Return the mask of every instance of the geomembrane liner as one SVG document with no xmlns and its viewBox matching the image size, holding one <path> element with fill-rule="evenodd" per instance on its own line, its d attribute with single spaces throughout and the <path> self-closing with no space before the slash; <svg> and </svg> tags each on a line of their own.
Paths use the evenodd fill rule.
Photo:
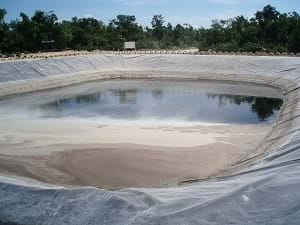
<svg viewBox="0 0 300 225">
<path fill-rule="evenodd" d="M 270 134 L 266 138 L 265 142 L 245 161 L 235 165 L 221 176 L 172 188 L 149 188 L 129 189 L 117 191 L 108 191 L 90 187 L 71 189 L 44 184 L 25 179 L 0 177 L 0 223 L 10 222 L 10 224 L 116 224 L 159 224 L 166 225 L 199 224 L 300 224 L 300 128 L 299 105 L 300 89 L 300 59 L 288 57 L 217 56 L 159 55 L 95 55 L 55 58 L 40 60 L 29 60 L 0 63 L 0 96 L 42 89 L 51 88 L 93 80 L 129 78 L 192 80 L 206 79 L 248 82 L 273 86 L 281 89 L 285 95 L 282 108 Z"/>
</svg>

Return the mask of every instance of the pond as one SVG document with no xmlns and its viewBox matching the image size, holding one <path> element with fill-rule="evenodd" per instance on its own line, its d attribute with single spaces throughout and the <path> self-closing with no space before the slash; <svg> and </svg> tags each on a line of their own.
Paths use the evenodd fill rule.
<svg viewBox="0 0 300 225">
<path fill-rule="evenodd" d="M 105 119 L 135 121 L 133 120 L 172 121 L 202 122 L 205 123 L 227 123 L 246 124 L 271 123 L 276 117 L 283 102 L 281 93 L 276 89 L 270 87 L 237 83 L 231 83 L 204 81 L 187 81 L 183 82 L 173 81 L 120 80 L 107 81 L 87 83 L 74 86 L 11 97 L 3 99 L 0 103 L 0 116 L 18 117 L 45 118 L 63 118 L 67 117 Z"/>
</svg>

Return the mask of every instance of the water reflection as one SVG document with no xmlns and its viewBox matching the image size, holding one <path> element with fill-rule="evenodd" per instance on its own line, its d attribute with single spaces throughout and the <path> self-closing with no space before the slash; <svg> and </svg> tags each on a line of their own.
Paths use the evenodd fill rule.
<svg viewBox="0 0 300 225">
<path fill-rule="evenodd" d="M 163 91 L 159 89 L 154 89 L 156 90 L 152 90 L 152 96 L 157 100 L 161 100 L 163 97 Z"/>
<path fill-rule="evenodd" d="M 240 105 L 244 103 L 249 104 L 251 104 L 251 108 L 252 112 L 256 113 L 258 117 L 261 121 L 265 121 L 266 120 L 270 117 L 274 115 L 275 112 L 279 110 L 283 103 L 283 101 L 284 100 L 280 99 L 261 97 L 245 96 L 233 95 L 211 94 L 207 94 L 208 98 L 214 98 L 218 99 L 218 106 L 221 107 L 225 106 L 227 104 L 235 104 Z"/>
<path fill-rule="evenodd" d="M 137 100 L 137 94 L 138 90 L 136 89 L 130 89 L 126 90 L 115 90 L 117 91 L 113 90 L 113 91 L 116 97 L 117 95 L 119 99 L 119 103 L 122 104 L 136 104 Z"/>
<path fill-rule="evenodd" d="M 184 91 L 169 91 L 158 88 L 147 89 L 139 88 L 135 88 L 125 89 L 118 88 L 114 89 L 106 89 L 87 94 L 83 94 L 34 105 L 30 110 L 39 110 L 44 117 L 53 117 L 76 116 L 84 117 L 89 116 L 102 116 L 119 119 L 145 119 L 149 118 L 162 119 L 178 119 L 192 121 L 234 123 L 257 123 L 263 121 L 272 121 L 282 104 L 282 100 L 262 97 L 203 93 Z"/>
<path fill-rule="evenodd" d="M 270 116 L 274 115 L 274 111 L 278 111 L 283 103 L 284 102 L 280 99 L 276 99 L 260 98 L 256 98 L 254 103 L 252 105 L 252 111 L 256 113 L 261 120 L 265 120 L 269 118 Z"/>
<path fill-rule="evenodd" d="M 76 101 L 78 104 L 85 103 L 95 103 L 101 101 L 101 92 L 99 93 L 97 93 L 85 95 L 80 95 L 76 97 Z M 72 100 L 70 98 L 68 99 L 64 99 L 68 101 L 67 103 L 68 103 Z"/>
</svg>

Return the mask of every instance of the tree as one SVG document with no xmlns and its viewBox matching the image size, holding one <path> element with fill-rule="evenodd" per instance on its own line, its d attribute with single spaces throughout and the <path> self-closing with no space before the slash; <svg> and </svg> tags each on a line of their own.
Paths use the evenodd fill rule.
<svg viewBox="0 0 300 225">
<path fill-rule="evenodd" d="M 7 30 L 7 26 L 4 20 L 6 13 L 7 13 L 5 9 L 0 9 L 0 52 L 2 52 L 4 44 L 4 39 L 6 35 L 8 28 Z"/>
<path fill-rule="evenodd" d="M 66 34 L 65 38 L 72 38 L 71 43 L 71 48 L 92 50 L 97 48 L 104 49 L 106 45 L 106 29 L 103 22 L 99 21 L 94 18 L 84 18 L 78 19 L 77 17 L 73 17 L 70 26 L 65 20 L 64 24 L 68 29 L 72 29 L 66 33 L 64 34 Z"/>
<path fill-rule="evenodd" d="M 157 40 L 161 41 L 164 35 L 164 31 L 165 27 L 164 26 L 164 21 L 165 23 L 163 16 L 161 15 L 154 15 L 151 22 L 152 27 L 153 31 L 153 35 Z"/>
<path fill-rule="evenodd" d="M 267 4 L 261 11 L 257 11 L 253 18 L 247 18 L 241 15 L 227 20 L 213 20 L 210 28 L 195 28 L 188 24 L 181 24 L 173 25 L 169 22 L 165 27 L 165 21 L 163 15 L 154 15 L 151 22 L 151 27 L 141 27 L 136 21 L 135 15 L 119 15 L 107 24 L 94 18 L 79 18 L 75 17 L 70 20 L 59 21 L 55 13 L 53 12 L 36 11 L 31 18 L 24 13 L 20 13 L 20 18 L 7 23 L 3 20 L 6 14 L 6 9 L 0 9 L 0 52 L 4 53 L 31 52 L 42 50 L 42 42 L 51 42 L 54 49 L 67 49 L 65 48 L 90 50 L 97 49 L 123 49 L 123 41 L 136 41 L 136 46 L 139 48 L 151 49 L 156 48 L 182 48 L 198 46 L 200 50 L 231 51 L 249 51 L 254 52 L 258 51 L 279 52 L 300 52 L 300 18 L 298 12 L 285 13 L 281 13 L 272 6 Z"/>
<path fill-rule="evenodd" d="M 124 40 L 125 41 L 135 41 L 138 39 L 140 30 L 140 27 L 137 25 L 135 16 L 123 15 L 119 15 L 118 14 L 117 19 L 112 20 L 112 23 L 113 25 Z"/>
<path fill-rule="evenodd" d="M 262 11 L 259 11 L 255 13 L 256 20 L 260 23 L 265 22 L 273 21 L 279 18 L 280 13 L 276 10 L 276 8 L 270 5 L 268 5 L 264 7 Z"/>
</svg>

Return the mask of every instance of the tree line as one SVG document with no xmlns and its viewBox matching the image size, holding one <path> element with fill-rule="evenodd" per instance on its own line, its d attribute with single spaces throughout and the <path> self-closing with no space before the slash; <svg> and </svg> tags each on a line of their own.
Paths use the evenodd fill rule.
<svg viewBox="0 0 300 225">
<path fill-rule="evenodd" d="M 213 20 L 210 28 L 195 28 L 188 24 L 178 24 L 174 26 L 170 23 L 166 23 L 162 15 L 154 15 L 152 19 L 150 27 L 143 27 L 136 22 L 136 17 L 132 15 L 119 15 L 107 24 L 94 18 L 80 18 L 74 17 L 70 20 L 59 21 L 57 16 L 53 11 L 47 12 L 37 10 L 31 18 L 24 13 L 20 13 L 20 18 L 13 20 L 8 23 L 5 21 L 6 9 L 0 9 L 0 53 L 9 53 L 36 52 L 45 49 L 62 50 L 66 49 L 89 50 L 101 49 L 104 50 L 119 50 L 123 48 L 124 41 L 136 41 L 136 45 L 138 49 L 171 49 L 192 47 L 196 47 L 200 50 L 231 51 L 258 52 L 256 51 L 277 52 L 291 52 L 296 53 L 300 52 L 300 17 L 297 12 L 281 13 L 273 6 L 267 5 L 261 11 L 257 11 L 252 19 L 241 16 L 226 20 Z"/>
</svg>

